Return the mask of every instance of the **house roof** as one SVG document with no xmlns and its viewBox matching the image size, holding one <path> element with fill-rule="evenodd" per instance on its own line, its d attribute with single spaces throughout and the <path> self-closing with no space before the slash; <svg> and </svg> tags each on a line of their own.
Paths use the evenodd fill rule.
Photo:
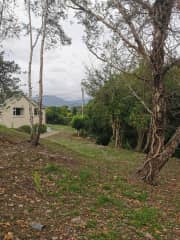
<svg viewBox="0 0 180 240">
<path fill-rule="evenodd" d="M 20 94 L 22 93 L 14 95 L 10 98 L 6 99 L 7 100 L 3 103 L 5 104 L 0 104 L 0 109 L 4 107 L 6 105 L 7 101 L 10 102 L 15 99 L 21 99 L 23 96 L 28 102 L 32 102 L 30 103 L 36 107 L 38 107 L 38 103 L 36 101 L 32 100 L 24 94 Z M 45 108 L 43 105 L 43 110 Z"/>
</svg>

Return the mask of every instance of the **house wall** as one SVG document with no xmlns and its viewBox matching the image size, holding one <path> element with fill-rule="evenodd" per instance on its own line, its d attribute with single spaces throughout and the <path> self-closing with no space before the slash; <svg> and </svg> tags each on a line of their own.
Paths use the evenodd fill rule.
<svg viewBox="0 0 180 240">
<path fill-rule="evenodd" d="M 17 128 L 24 125 L 30 125 L 30 121 L 29 106 L 29 101 L 24 97 L 20 97 L 22 98 L 16 99 L 17 98 L 11 99 L 6 101 L 6 104 L 2 111 L 1 109 L 0 112 L 1 112 L 0 119 L 0 124 L 10 128 Z M 13 113 L 13 108 L 23 108 L 24 110 L 24 114 L 20 116 L 14 116 Z M 45 110 L 43 110 L 43 124 L 47 123 L 46 122 L 45 115 Z M 34 123 L 38 123 L 38 116 L 34 116 Z M 33 112 L 34 114 L 34 109 L 38 107 L 32 104 Z"/>
</svg>

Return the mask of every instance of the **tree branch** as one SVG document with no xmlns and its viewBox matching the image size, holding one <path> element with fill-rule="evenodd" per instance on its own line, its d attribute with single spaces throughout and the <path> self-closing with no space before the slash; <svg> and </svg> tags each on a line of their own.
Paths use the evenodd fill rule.
<svg viewBox="0 0 180 240">
<path fill-rule="evenodd" d="M 116 28 L 118 27 L 112 26 L 114 25 L 110 22 L 105 20 L 102 16 L 98 14 L 93 12 L 92 10 L 87 7 L 85 7 L 81 4 L 76 2 L 76 0 L 71 0 L 72 3 L 80 9 L 78 10 L 80 10 L 86 13 L 91 16 L 93 16 L 96 20 L 101 22 L 108 28 L 119 35 L 119 36 L 122 40 L 129 48 L 133 49 L 137 52 L 144 56 L 145 57 L 147 57 L 147 53 L 145 56 L 142 52 L 139 51 L 139 47 L 130 42 L 122 33 L 121 31 Z"/>
<path fill-rule="evenodd" d="M 137 98 L 147 111 L 149 113 L 152 115 L 152 111 L 151 110 L 141 98 L 141 97 L 137 95 L 137 94 L 134 90 L 129 84 L 128 86 L 129 90 L 131 91 L 133 95 Z"/>
<path fill-rule="evenodd" d="M 146 58 L 148 57 L 148 56 L 141 40 L 140 41 L 140 36 L 138 34 L 132 21 L 131 22 L 131 17 L 127 12 L 127 11 L 118 0 L 113 0 L 114 3 L 118 9 L 120 14 L 121 14 L 124 19 L 125 22 L 129 27 L 134 38 L 134 40 L 137 44 L 138 48 L 138 52 Z"/>
<path fill-rule="evenodd" d="M 176 59 L 170 63 L 165 66 L 163 70 L 163 75 L 164 75 L 171 69 L 175 66 L 176 66 L 180 67 L 180 58 Z"/>
</svg>

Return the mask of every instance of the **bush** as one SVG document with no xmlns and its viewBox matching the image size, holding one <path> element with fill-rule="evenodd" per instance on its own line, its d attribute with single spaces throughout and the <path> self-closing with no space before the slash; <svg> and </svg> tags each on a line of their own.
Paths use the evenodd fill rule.
<svg viewBox="0 0 180 240">
<path fill-rule="evenodd" d="M 111 138 L 111 134 L 107 131 L 107 132 L 104 131 L 103 133 L 99 134 L 98 135 L 96 138 L 96 144 L 107 146 L 109 143 Z"/>
<path fill-rule="evenodd" d="M 31 127 L 28 125 L 24 125 L 18 128 L 19 131 L 24 132 L 30 134 L 31 132 Z M 42 125 L 40 129 L 40 132 L 41 134 L 47 132 L 47 126 L 43 124 Z M 35 124 L 33 127 L 33 131 L 36 132 L 38 127 L 38 124 Z"/>
<path fill-rule="evenodd" d="M 84 128 L 84 118 L 80 115 L 75 115 L 72 119 L 72 120 L 71 124 L 73 128 L 77 130 L 78 132 L 82 129 Z"/>
<path fill-rule="evenodd" d="M 47 132 L 47 126 L 44 124 L 42 124 L 40 128 L 40 133 L 42 134 Z M 38 131 L 37 130 L 39 125 L 37 124 L 36 123 L 33 127 L 34 132 Z"/>
<path fill-rule="evenodd" d="M 24 132 L 30 134 L 31 132 L 31 127 L 28 125 L 24 125 L 18 128 L 18 130 L 22 132 Z"/>
</svg>

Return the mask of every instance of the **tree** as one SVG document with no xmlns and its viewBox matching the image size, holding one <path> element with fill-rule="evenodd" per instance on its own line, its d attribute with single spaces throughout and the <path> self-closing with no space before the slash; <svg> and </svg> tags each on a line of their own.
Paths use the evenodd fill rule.
<svg viewBox="0 0 180 240">
<path fill-rule="evenodd" d="M 141 151 L 142 151 L 143 146 L 145 138 L 146 135 L 148 130 L 150 118 L 150 114 L 146 111 L 145 110 L 141 103 L 140 103 L 137 101 L 135 101 L 135 103 L 132 109 L 131 110 L 129 118 L 129 124 L 135 128 L 137 132 L 138 136 L 136 148 L 136 151 L 140 152 Z"/>
<path fill-rule="evenodd" d="M 0 103 L 4 103 L 5 100 L 15 94 L 17 94 L 20 92 L 18 84 L 20 80 L 19 78 L 14 75 L 17 75 L 19 72 L 20 74 L 20 69 L 18 65 L 13 61 L 8 61 L 4 59 L 4 54 L 2 51 L 0 54 Z"/>
<path fill-rule="evenodd" d="M 32 142 L 32 144 L 36 146 L 39 144 L 40 134 L 40 130 L 42 123 L 43 118 L 42 120 L 43 114 L 42 115 L 43 86 L 43 79 L 44 57 L 44 53 L 45 47 L 48 49 L 54 47 L 58 44 L 67 45 L 71 43 L 71 39 L 66 35 L 61 25 L 61 20 L 65 20 L 66 16 L 64 8 L 64 1 L 45 0 L 45 1 L 34 2 L 34 11 L 36 15 L 36 16 L 41 17 L 42 28 L 40 32 L 41 32 L 40 53 L 40 58 L 39 79 L 39 97 L 38 101 L 39 119 L 39 126 Z M 32 44 L 31 42 L 31 46 L 32 48 Z"/>
<path fill-rule="evenodd" d="M 68 107 L 64 106 L 60 107 L 51 106 L 53 107 L 50 107 L 46 108 L 46 117 L 47 123 L 52 124 L 61 124 L 66 125 L 70 122 L 72 118 L 72 114 Z"/>
<path fill-rule="evenodd" d="M 76 129 L 77 131 L 78 138 L 80 135 L 80 130 L 84 128 L 84 117 L 83 117 L 80 115 L 75 115 L 72 120 L 72 127 Z"/>
<path fill-rule="evenodd" d="M 111 66 L 122 71 L 131 70 L 137 66 L 138 62 L 143 60 L 149 68 L 151 73 L 148 79 L 145 79 L 151 87 L 153 93 L 152 98 L 151 124 L 150 149 L 144 164 L 137 172 L 138 177 L 150 184 L 155 184 L 157 176 L 170 157 L 173 153 L 180 142 L 180 127 L 178 127 L 172 138 L 165 146 L 166 109 L 165 88 L 165 74 L 175 65 L 180 63 L 179 53 L 176 51 L 179 44 L 178 40 L 180 35 L 177 18 L 180 10 L 177 6 L 175 0 L 131 0 L 95 1 L 71 0 L 73 7 L 79 11 L 79 17 L 86 28 L 86 44 L 92 53 L 104 61 L 109 61 Z M 109 50 L 109 57 L 106 52 L 99 53 L 101 49 Z M 103 42 L 103 46 L 99 47 L 101 42 Z"/>
<path fill-rule="evenodd" d="M 20 31 L 20 26 L 18 22 L 18 20 L 15 14 L 14 10 L 16 1 L 14 0 L 1 0 L 0 5 L 0 43 L 2 43 L 4 39 L 8 38 L 6 37 L 18 36 L 18 35 Z"/>
<path fill-rule="evenodd" d="M 36 31 L 36 35 L 34 39 L 33 38 L 33 33 L 34 28 L 32 24 L 32 11 L 33 7 L 35 4 L 36 3 L 30 0 L 25 0 L 25 4 L 27 8 L 28 18 L 28 25 L 24 24 L 24 28 L 27 29 L 27 33 L 29 36 L 29 44 L 30 50 L 29 54 L 28 71 L 28 96 L 32 101 L 32 65 L 34 50 L 38 42 L 41 32 L 42 25 L 41 27 L 35 29 Z M 34 138 L 34 132 L 33 127 L 34 123 L 33 114 L 32 104 L 29 104 L 29 112 L 30 120 L 31 132 L 30 137 L 32 142 Z"/>
</svg>

